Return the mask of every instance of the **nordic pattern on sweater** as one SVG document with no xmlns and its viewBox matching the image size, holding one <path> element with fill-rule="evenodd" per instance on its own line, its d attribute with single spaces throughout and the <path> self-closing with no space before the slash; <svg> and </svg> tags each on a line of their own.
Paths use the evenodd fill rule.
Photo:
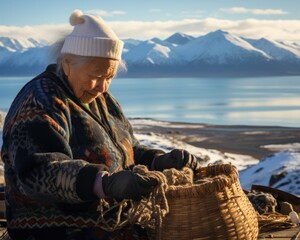
<svg viewBox="0 0 300 240">
<path fill-rule="evenodd" d="M 162 151 L 148 148 L 139 144 L 133 134 L 132 127 L 122 111 L 118 103 L 109 92 L 103 94 L 91 103 L 88 108 L 82 104 L 74 96 L 65 77 L 58 77 L 55 73 L 55 66 L 49 66 L 46 71 L 25 85 L 15 99 L 7 115 L 3 131 L 3 144 L 1 154 L 5 168 L 7 219 L 9 228 L 36 228 L 60 226 L 77 227 L 90 227 L 95 225 L 99 216 L 96 210 L 99 200 L 93 195 L 93 182 L 98 171 L 103 170 L 114 172 L 127 168 L 134 164 L 144 164 L 149 166 L 154 156 L 163 152 Z"/>
</svg>

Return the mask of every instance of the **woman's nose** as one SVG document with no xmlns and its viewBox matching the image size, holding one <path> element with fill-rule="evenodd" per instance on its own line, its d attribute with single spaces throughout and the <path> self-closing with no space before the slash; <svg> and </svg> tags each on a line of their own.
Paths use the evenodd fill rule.
<svg viewBox="0 0 300 240">
<path fill-rule="evenodd" d="M 100 79 L 102 80 L 97 81 L 97 83 L 95 87 L 95 90 L 99 92 L 105 92 L 107 89 L 106 90 L 107 86 L 105 79 Z"/>
</svg>

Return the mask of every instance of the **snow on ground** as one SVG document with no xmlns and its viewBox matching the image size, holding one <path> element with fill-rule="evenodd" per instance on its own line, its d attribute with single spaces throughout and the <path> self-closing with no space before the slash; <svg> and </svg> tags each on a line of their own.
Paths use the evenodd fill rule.
<svg viewBox="0 0 300 240">
<path fill-rule="evenodd" d="M 176 138 L 168 137 L 162 134 L 156 134 L 151 132 L 134 134 L 142 144 L 155 148 L 161 149 L 167 152 L 175 148 L 179 148 L 187 150 L 198 157 L 205 160 L 201 162 L 203 166 L 220 161 L 227 163 L 231 162 L 234 165 L 239 169 L 240 177 L 240 181 L 243 188 L 250 190 L 253 184 L 259 185 L 270 186 L 300 196 L 300 143 L 285 144 L 277 145 L 266 145 L 261 147 L 266 148 L 270 148 L 277 153 L 260 161 L 250 156 L 221 152 L 217 150 L 199 148 L 181 141 L 181 139 L 177 137 Z M 146 129 L 155 126 L 165 126 L 170 127 L 172 123 L 141 119 L 135 119 L 132 123 L 135 129 Z M 259 133 L 264 134 L 267 132 L 262 131 Z M 188 128 L 189 124 L 182 127 Z"/>
<path fill-rule="evenodd" d="M 2 129 L 4 122 L 4 121 L 6 114 L 5 112 L 0 111 L 0 129 Z"/>
<path fill-rule="evenodd" d="M 130 119 L 130 122 L 135 129 L 143 129 L 152 127 L 157 126 L 161 126 L 171 128 L 196 128 L 198 129 L 205 126 L 199 124 L 195 125 L 191 125 L 185 124 L 175 123 L 164 121 L 159 121 L 152 119 L 146 119 L 132 118 L 134 119 Z"/>
<path fill-rule="evenodd" d="M 163 135 L 151 133 L 139 134 L 134 135 L 139 139 L 141 143 L 150 147 L 162 149 L 167 152 L 175 148 L 185 149 L 186 150 L 200 158 L 206 160 L 201 162 L 203 166 L 221 161 L 224 163 L 231 163 L 238 168 L 240 175 L 240 181 L 243 188 L 250 190 L 253 184 L 258 185 L 270 186 L 296 195 L 300 195 L 300 151 L 294 149 L 300 145 L 298 144 L 282 145 L 272 145 L 273 149 L 276 146 L 279 151 L 275 154 L 260 161 L 250 156 L 222 152 L 212 149 L 205 149 L 193 146 L 176 139 Z"/>
<path fill-rule="evenodd" d="M 279 152 L 280 151 L 284 151 L 288 149 L 289 150 L 296 150 L 300 151 L 300 143 L 293 143 L 289 144 L 279 144 L 265 145 L 260 147 L 265 148 L 270 149 L 270 150 Z"/>
<path fill-rule="evenodd" d="M 147 133 L 143 134 L 140 133 L 135 135 L 139 140 L 141 144 L 151 147 L 161 149 L 167 152 L 175 148 L 184 149 L 204 160 L 200 162 L 204 167 L 205 165 L 221 161 L 224 163 L 231 163 L 236 166 L 240 171 L 252 165 L 256 164 L 260 161 L 250 156 L 222 152 L 212 149 L 207 149 L 196 147 L 192 145 L 188 144 L 177 139 L 158 134 L 151 133 Z"/>
<path fill-rule="evenodd" d="M 0 110 L 0 148 L 1 150 L 2 142 L 2 129 L 4 122 L 6 114 L 5 112 L 1 112 Z M 1 160 L 0 163 L 1 165 Z"/>
<path fill-rule="evenodd" d="M 279 152 L 274 155 L 264 159 L 258 163 L 258 164 L 240 172 L 240 177 L 241 185 L 246 189 L 251 189 L 251 184 L 269 186 L 283 190 L 292 193 L 296 195 L 300 195 L 300 152 L 298 151 L 288 150 L 290 151 Z"/>
<path fill-rule="evenodd" d="M 249 132 L 245 132 L 242 134 L 247 135 L 261 134 L 268 134 L 268 132 L 266 131 L 253 131 Z"/>
<path fill-rule="evenodd" d="M 185 136 L 180 137 L 176 136 L 176 138 L 167 136 L 162 134 L 158 134 L 151 132 L 146 133 L 136 133 L 135 135 L 139 140 L 142 144 L 150 147 L 157 148 L 161 149 L 167 152 L 175 148 L 184 149 L 195 155 L 205 161 L 201 161 L 202 165 L 205 166 L 208 164 L 214 163 L 222 161 L 224 163 L 231 163 L 236 166 L 240 171 L 246 168 L 259 162 L 259 160 L 247 155 L 243 155 L 223 152 L 217 151 L 219 150 L 199 148 L 181 141 Z M 130 122 L 135 129 L 145 129 L 156 126 L 172 128 L 196 128 L 203 127 L 203 125 L 194 125 L 175 123 L 162 121 L 158 121 L 151 119 L 130 119 Z"/>
</svg>

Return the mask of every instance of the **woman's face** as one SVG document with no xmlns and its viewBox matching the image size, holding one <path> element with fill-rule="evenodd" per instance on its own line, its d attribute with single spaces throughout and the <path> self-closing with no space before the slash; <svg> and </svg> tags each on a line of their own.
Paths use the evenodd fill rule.
<svg viewBox="0 0 300 240">
<path fill-rule="evenodd" d="M 72 63 L 72 59 L 66 60 L 64 70 L 68 78 L 69 83 L 76 97 L 83 103 L 90 103 L 102 93 L 107 91 L 112 80 L 116 74 L 119 62 L 120 61 L 112 59 L 96 57 L 82 64 Z"/>
</svg>

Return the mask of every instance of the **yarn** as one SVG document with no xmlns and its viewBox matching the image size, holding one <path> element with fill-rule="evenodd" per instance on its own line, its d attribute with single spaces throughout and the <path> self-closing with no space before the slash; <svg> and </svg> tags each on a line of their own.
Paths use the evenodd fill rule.
<svg viewBox="0 0 300 240">
<path fill-rule="evenodd" d="M 249 192 L 247 195 L 249 199 L 256 211 L 260 214 L 271 212 L 275 213 L 275 209 L 277 205 L 277 201 L 276 200 L 273 196 L 272 194 L 258 191 L 252 191 L 254 192 Z"/>
<path fill-rule="evenodd" d="M 189 168 L 185 167 L 180 171 L 173 168 L 162 171 L 164 172 L 153 171 L 149 171 L 147 167 L 143 165 L 138 165 L 133 168 L 133 172 L 137 174 L 157 179 L 158 184 L 147 197 L 143 197 L 140 201 L 124 200 L 120 202 L 114 201 L 114 204 L 109 204 L 105 199 L 101 199 L 98 208 L 99 214 L 98 226 L 107 231 L 114 231 L 128 225 L 137 224 L 145 228 L 155 231 L 159 237 L 159 230 L 162 225 L 163 219 L 169 211 L 169 207 L 166 195 L 169 187 L 180 185 L 185 185 L 190 186 L 193 182 L 193 171 Z M 107 217 L 112 211 L 116 211 L 114 219 Z"/>
<path fill-rule="evenodd" d="M 295 226 L 294 222 L 293 224 L 289 216 L 276 212 L 268 212 L 270 213 L 257 214 L 259 225 L 259 229 L 261 233 L 266 232 L 274 231 L 275 230 L 286 229 L 290 228 L 295 227 Z"/>
</svg>

